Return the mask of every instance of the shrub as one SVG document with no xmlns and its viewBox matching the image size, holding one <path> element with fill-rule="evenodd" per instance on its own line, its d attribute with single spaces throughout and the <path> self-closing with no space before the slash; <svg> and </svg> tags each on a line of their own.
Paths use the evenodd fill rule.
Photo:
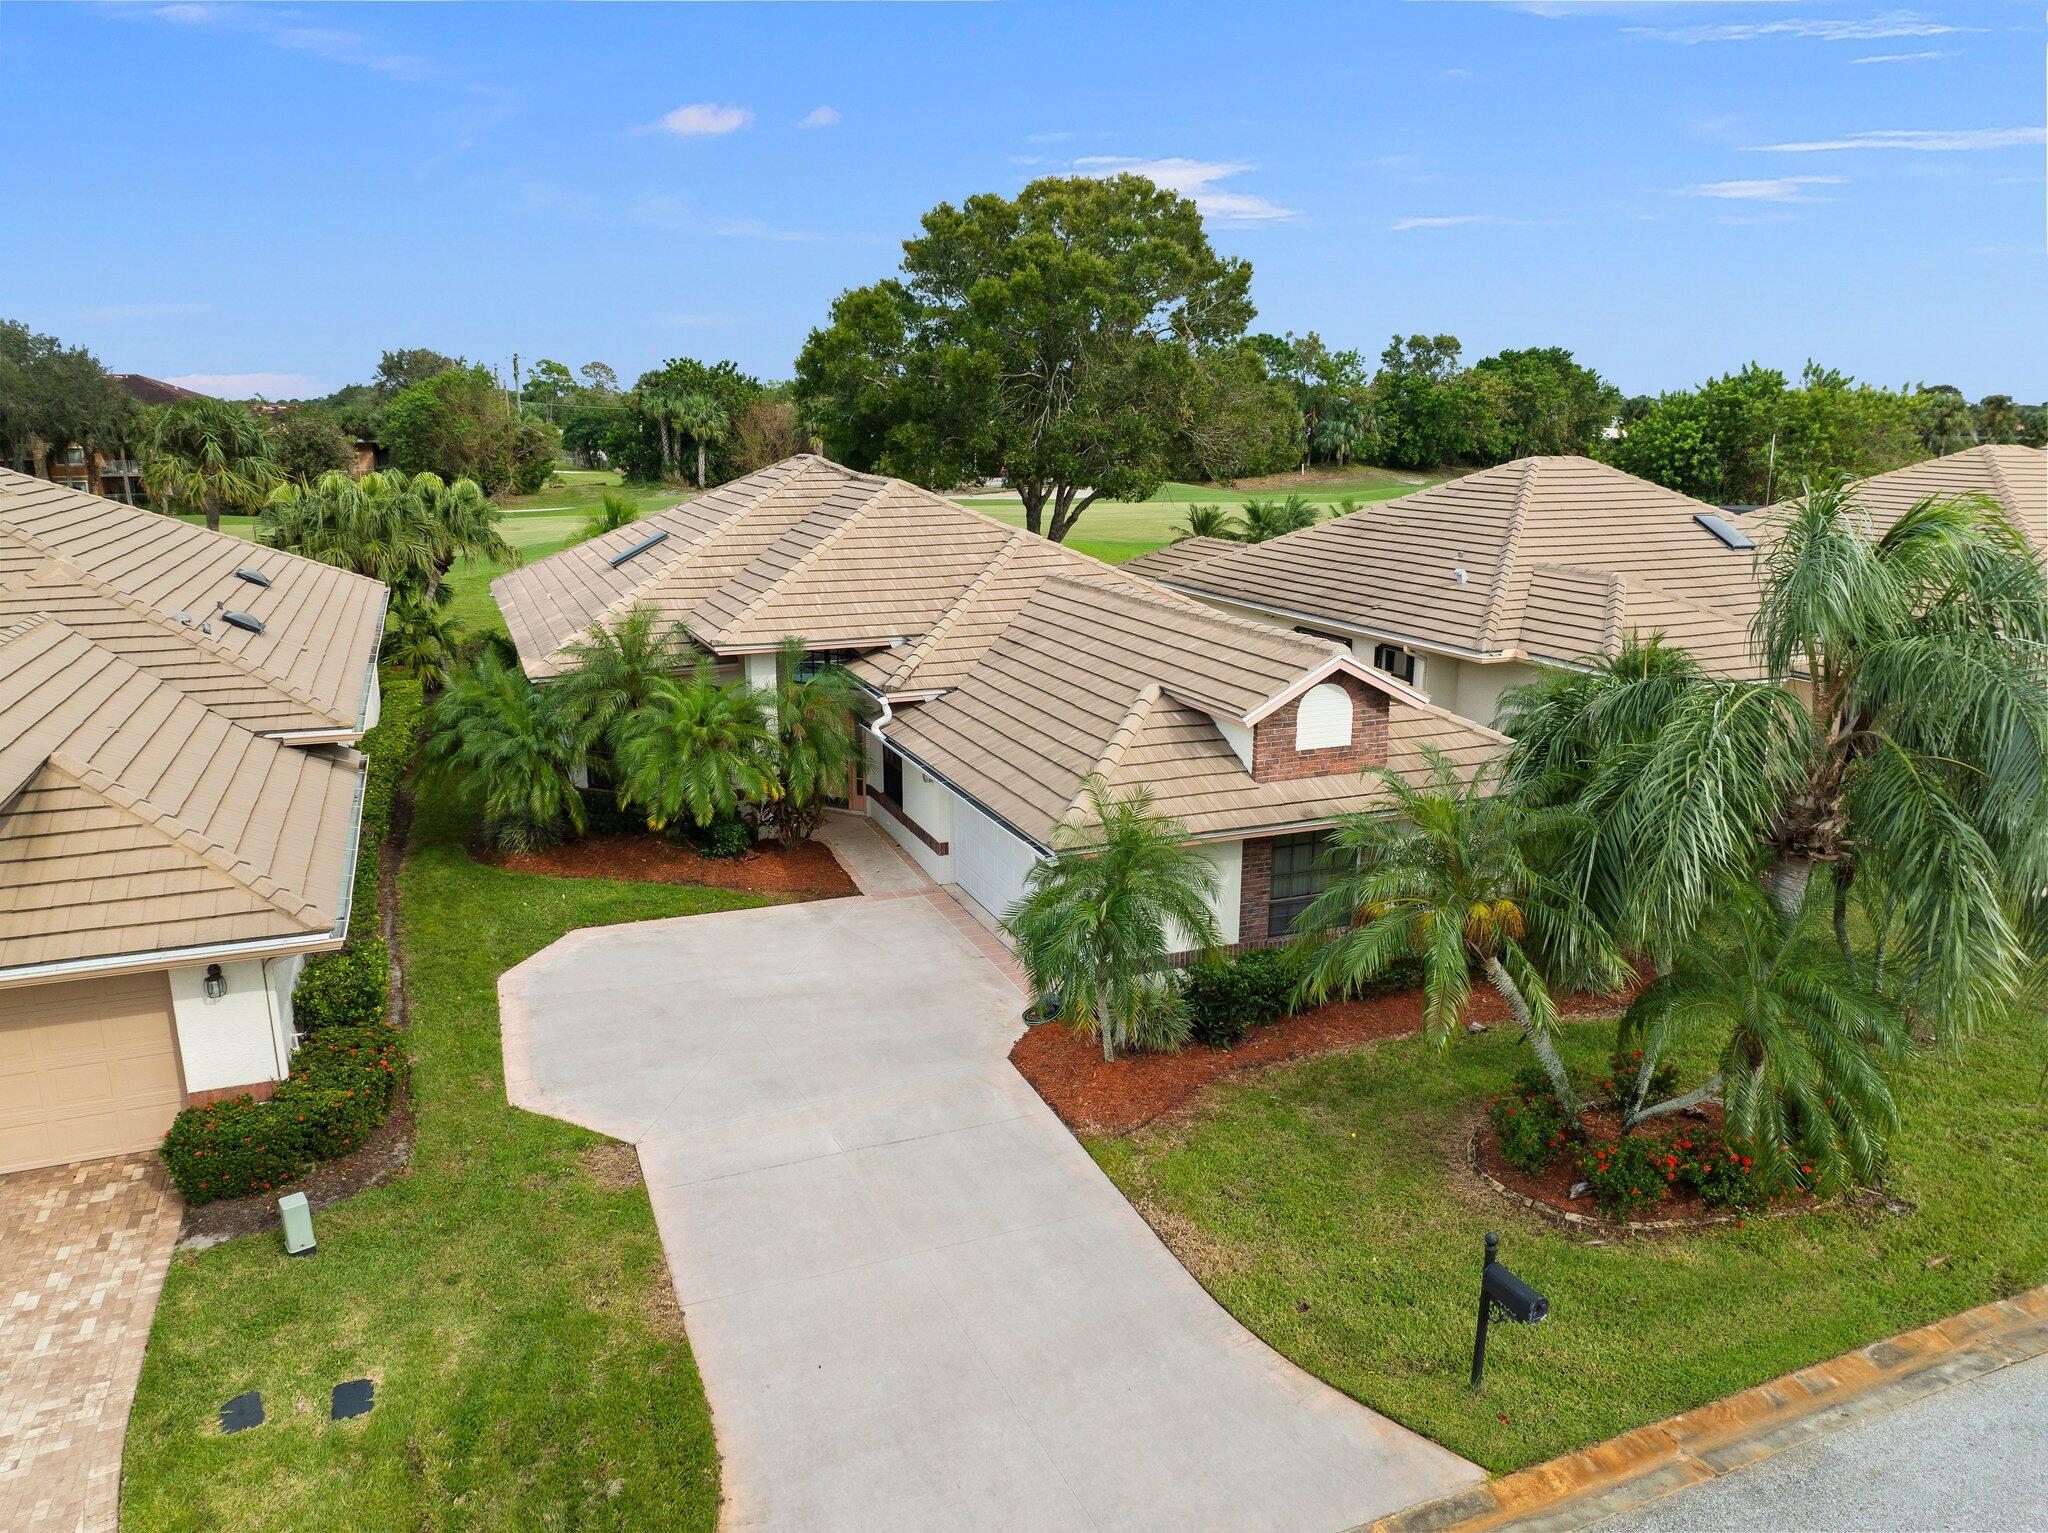
<svg viewBox="0 0 2048 1533">
<path fill-rule="evenodd" d="M 753 848 L 755 838 L 751 827 L 739 814 L 719 814 L 706 826 L 690 826 L 687 833 L 690 844 L 702 856 L 718 859 L 729 859 L 743 856 Z"/>
<path fill-rule="evenodd" d="M 1624 1108 L 1632 1105 L 1643 1052 L 1640 1048 L 1625 1052 L 1617 1047 L 1609 1056 L 1606 1073 L 1595 1082 L 1595 1088 L 1603 1097 Z M 1679 1080 L 1677 1068 L 1660 1060 L 1653 1069 L 1645 1102 L 1654 1104 L 1675 1095 Z"/>
<path fill-rule="evenodd" d="M 310 1034 L 324 1028 L 380 1022 L 386 1018 L 388 1002 L 388 954 L 382 938 L 369 937 L 340 952 L 316 955 L 306 961 L 293 993 L 294 1022 L 301 1033 Z"/>
<path fill-rule="evenodd" d="M 1743 1210 L 1761 1207 L 1768 1199 L 1754 1177 L 1751 1158 L 1738 1147 L 1716 1138 L 1706 1143 L 1696 1142 L 1691 1134 L 1683 1132 L 1668 1142 L 1667 1152 L 1675 1161 L 1675 1183 L 1697 1194 L 1706 1207 L 1724 1210 Z"/>
<path fill-rule="evenodd" d="M 267 1103 L 245 1096 L 180 1112 L 159 1151 L 174 1184 L 191 1205 L 274 1190 L 297 1178 L 308 1166 L 357 1149 L 387 1114 L 405 1067 L 397 1030 L 381 1023 L 366 1026 L 330 1025 L 301 1045 L 291 1075 Z"/>
<path fill-rule="evenodd" d="M 1302 967 L 1300 958 L 1284 949 L 1253 950 L 1228 958 L 1208 957 L 1184 970 L 1180 995 L 1187 1009 L 1190 1041 L 1227 1049 L 1242 1041 L 1252 1027 L 1293 1014 Z"/>
<path fill-rule="evenodd" d="M 1633 1219 L 1665 1197 L 1675 1172 L 1658 1142 L 1632 1135 L 1611 1144 L 1588 1145 L 1579 1156 L 1579 1168 L 1603 1214 L 1619 1222 Z"/>
<path fill-rule="evenodd" d="M 1502 1157 L 1510 1164 L 1532 1175 L 1542 1173 L 1564 1149 L 1572 1136 L 1572 1127 L 1553 1095 L 1547 1092 L 1531 1097 L 1512 1093 L 1496 1100 L 1488 1111 Z"/>
</svg>

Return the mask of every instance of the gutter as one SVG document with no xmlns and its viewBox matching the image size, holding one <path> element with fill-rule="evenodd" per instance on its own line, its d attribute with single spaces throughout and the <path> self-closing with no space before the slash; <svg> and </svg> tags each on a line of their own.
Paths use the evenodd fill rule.
<svg viewBox="0 0 2048 1533">
<path fill-rule="evenodd" d="M 992 820 L 1048 859 L 1058 855 L 1050 846 L 1025 832 L 939 771 L 886 737 L 883 730 L 894 719 L 891 698 L 861 684 L 880 703 L 883 711 L 882 716 L 865 726 L 886 749 L 891 749 L 974 807 L 978 811 Z"/>
</svg>

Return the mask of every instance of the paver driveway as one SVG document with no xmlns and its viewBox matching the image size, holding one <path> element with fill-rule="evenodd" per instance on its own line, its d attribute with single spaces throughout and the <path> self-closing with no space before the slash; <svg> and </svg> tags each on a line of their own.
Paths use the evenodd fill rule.
<svg viewBox="0 0 2048 1533">
<path fill-rule="evenodd" d="M 1479 1479 L 1479 1470 L 1312 1380 L 1243 1330 L 1185 1272 L 1005 1058 L 1019 1028 L 1020 994 L 929 897 L 910 895 L 768 908 L 577 932 L 504 977 L 508 1091 L 512 1099 L 636 1142 L 710 1402 L 723 1459 L 729 1530 L 1258 1529 L 1331 1533 Z"/>
<path fill-rule="evenodd" d="M 115 1527 L 123 1439 L 150 1327 L 183 1210 L 154 1155 L 138 1155 L 0 1176 L 0 1529 L 60 1533 L 107 1533 Z"/>
</svg>

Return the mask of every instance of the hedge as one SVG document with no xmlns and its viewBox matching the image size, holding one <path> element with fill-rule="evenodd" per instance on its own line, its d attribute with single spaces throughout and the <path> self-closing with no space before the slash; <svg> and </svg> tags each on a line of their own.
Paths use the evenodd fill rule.
<svg viewBox="0 0 2048 1533">
<path fill-rule="evenodd" d="M 361 1146 L 387 1114 L 406 1066 L 397 1029 L 381 1023 L 368 1026 L 331 1026 L 303 1042 L 295 1058 L 293 1075 L 265 1102 L 246 1095 L 180 1112 L 159 1151 L 172 1181 L 187 1202 L 195 1206 L 222 1198 L 274 1191 L 300 1176 L 311 1165 L 342 1156 Z"/>
<path fill-rule="evenodd" d="M 388 951 L 381 937 L 367 937 L 355 942 L 342 951 L 316 955 L 306 961 L 296 985 L 293 999 L 295 1026 L 302 1035 L 337 1026 L 358 1026 L 386 1020 L 389 995 Z"/>
<path fill-rule="evenodd" d="M 377 908 L 382 842 L 392 823 L 398 791 L 415 753 L 424 707 L 420 680 L 386 672 L 382 674 L 379 724 L 364 735 L 357 748 L 368 758 L 360 841 L 352 901 L 352 923 L 358 932 L 364 929 L 358 917 Z M 373 919 L 368 931 L 376 931 Z"/>
</svg>

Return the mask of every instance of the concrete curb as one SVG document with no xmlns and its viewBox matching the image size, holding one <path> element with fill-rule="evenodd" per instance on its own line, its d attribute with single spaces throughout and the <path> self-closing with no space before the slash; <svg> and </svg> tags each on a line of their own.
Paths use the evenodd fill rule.
<svg viewBox="0 0 2048 1533">
<path fill-rule="evenodd" d="M 1868 1346 L 1582 1450 L 1361 1526 L 1353 1533 L 1475 1533 L 1485 1529 L 1556 1530 L 1581 1528 L 1740 1468 L 1973 1377 L 2048 1353 L 2048 1286 L 2043 1286 Z"/>
</svg>

